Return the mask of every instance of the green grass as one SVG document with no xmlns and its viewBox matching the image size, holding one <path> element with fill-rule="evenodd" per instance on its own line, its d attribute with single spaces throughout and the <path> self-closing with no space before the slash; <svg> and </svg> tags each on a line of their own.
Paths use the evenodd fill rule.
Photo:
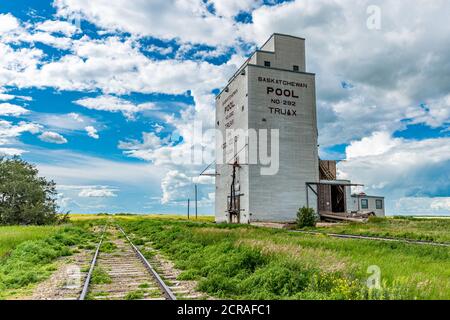
<svg viewBox="0 0 450 320">
<path fill-rule="evenodd" d="M 64 226 L 52 234 L 46 237 L 42 236 L 40 240 L 29 240 L 23 241 L 19 244 L 0 260 L 0 299 L 4 299 L 19 292 L 49 277 L 55 269 L 54 263 L 56 259 L 63 256 L 67 256 L 72 254 L 72 247 L 78 244 L 90 241 L 94 236 L 83 228 L 72 226 Z"/>
<path fill-rule="evenodd" d="M 110 253 L 114 252 L 117 248 L 117 245 L 109 241 L 104 241 L 101 246 L 100 251 L 106 253 Z"/>
<path fill-rule="evenodd" d="M 350 234 L 372 236 L 388 237 L 417 240 L 443 242 L 450 242 L 450 219 L 413 218 L 403 217 L 396 217 L 394 218 L 372 218 L 369 222 L 364 224 L 360 223 L 349 223 L 337 224 L 331 227 L 316 228 L 312 230 L 331 233 Z"/>
<path fill-rule="evenodd" d="M 144 297 L 144 292 L 141 290 L 138 290 L 134 291 L 127 293 L 124 299 L 127 300 L 134 300 L 143 299 Z"/>
<path fill-rule="evenodd" d="M 19 244 L 25 241 L 32 240 L 39 240 L 47 237 L 57 232 L 62 227 L 58 226 L 0 226 L 0 258 L 7 254 L 12 250 Z"/>
<path fill-rule="evenodd" d="M 93 284 L 108 284 L 112 282 L 111 278 L 107 272 L 107 271 L 100 267 L 95 267 L 92 273 L 91 282 Z"/>
<path fill-rule="evenodd" d="M 187 280 L 192 279 L 198 281 L 198 289 L 216 297 L 230 299 L 450 299 L 450 250 L 446 248 L 398 243 L 387 243 L 363 240 L 353 240 L 337 239 L 321 235 L 317 236 L 291 233 L 283 230 L 276 230 L 246 226 L 234 226 L 178 222 L 176 221 L 143 219 L 143 220 L 122 220 L 121 224 L 137 238 L 147 238 L 183 271 L 179 278 Z M 381 268 L 382 290 L 369 290 L 365 284 L 368 276 L 367 268 L 373 264 Z"/>
</svg>

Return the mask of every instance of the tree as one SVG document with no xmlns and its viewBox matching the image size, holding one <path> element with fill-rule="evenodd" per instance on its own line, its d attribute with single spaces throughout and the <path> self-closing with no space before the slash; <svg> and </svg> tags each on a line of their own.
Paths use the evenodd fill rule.
<svg viewBox="0 0 450 320">
<path fill-rule="evenodd" d="M 300 228 L 311 227 L 315 227 L 317 220 L 316 213 L 315 215 L 314 209 L 304 207 L 300 209 L 299 210 L 297 214 L 297 226 Z"/>
<path fill-rule="evenodd" d="M 53 181 L 48 181 L 42 177 L 38 177 L 38 170 L 32 165 L 17 157 L 11 158 L 0 158 L 0 224 L 5 225 L 11 225 L 16 224 L 27 225 L 34 224 L 39 225 L 50 224 L 58 222 L 57 206 L 56 201 L 57 192 Z"/>
</svg>

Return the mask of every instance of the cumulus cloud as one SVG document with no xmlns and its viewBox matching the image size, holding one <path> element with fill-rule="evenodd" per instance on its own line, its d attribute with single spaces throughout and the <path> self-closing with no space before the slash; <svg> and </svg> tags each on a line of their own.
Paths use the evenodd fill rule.
<svg viewBox="0 0 450 320">
<path fill-rule="evenodd" d="M 167 139 L 161 140 L 155 133 L 151 132 L 143 132 L 142 135 L 142 142 L 137 140 L 133 140 L 133 139 L 125 141 L 119 141 L 118 148 L 123 150 L 126 155 L 144 160 L 151 161 L 153 162 L 159 159 L 155 153 L 155 151 L 162 147 L 164 143 L 167 143 Z"/>
<path fill-rule="evenodd" d="M 154 45 L 151 45 L 146 48 L 146 51 L 151 52 L 155 52 L 162 55 L 167 55 L 173 52 L 173 48 L 169 46 L 165 47 L 158 46 Z"/>
<path fill-rule="evenodd" d="M 76 13 L 100 27 L 112 31 L 117 30 L 129 32 L 137 35 L 150 36 L 162 39 L 179 39 L 185 42 L 203 43 L 216 45 L 225 43 L 230 44 L 234 42 L 234 37 L 229 37 L 237 31 L 233 20 L 219 17 L 209 12 L 205 2 L 201 0 L 180 1 L 176 0 L 156 0 L 150 1 L 142 0 L 132 1 L 118 0 L 113 2 L 105 0 L 90 1 L 86 0 L 57 0 L 53 3 L 57 10 L 57 14 L 62 17 L 67 17 Z M 123 10 L 124 6 L 128 10 Z"/>
<path fill-rule="evenodd" d="M 19 144 L 18 137 L 23 133 L 28 132 L 32 134 L 36 134 L 40 132 L 41 126 L 34 123 L 30 123 L 22 121 L 17 124 L 12 123 L 12 122 L 0 119 L 0 154 L 8 156 L 17 155 L 21 155 L 27 151 L 20 148 L 14 146 Z"/>
<path fill-rule="evenodd" d="M 29 110 L 26 109 L 20 106 L 8 103 L 1 103 L 0 106 L 0 116 L 13 116 L 15 117 L 29 113 Z"/>
<path fill-rule="evenodd" d="M 87 126 L 86 128 L 85 126 L 86 133 L 87 131 L 88 136 L 94 139 L 99 139 L 99 137 L 98 132 L 96 128 L 92 126 Z"/>
<path fill-rule="evenodd" d="M 2 34 L 16 29 L 19 28 L 20 24 L 17 18 L 15 18 L 12 14 L 8 13 L 6 14 L 0 14 L 0 34 Z"/>
<path fill-rule="evenodd" d="M 46 20 L 36 25 L 35 29 L 48 32 L 51 33 L 61 33 L 66 36 L 72 36 L 77 31 L 77 27 L 73 24 L 66 21 L 56 20 Z"/>
<path fill-rule="evenodd" d="M 65 36 L 73 34 L 68 31 L 67 22 L 45 21 L 37 25 L 29 24 L 24 24 L 15 17 L 9 13 L 7 14 L 0 14 L 0 32 L 0 40 L 5 43 L 33 43 L 37 42 L 52 46 L 61 49 L 69 49 L 72 43 L 70 38 Z M 63 33 L 63 36 L 55 36 L 51 34 L 57 31 Z"/>
<path fill-rule="evenodd" d="M 181 202 L 184 203 L 189 198 L 193 200 L 194 184 L 207 185 L 212 182 L 206 179 L 202 179 L 194 178 L 182 172 L 175 170 L 171 170 L 166 173 L 165 177 L 161 181 L 161 186 L 163 194 L 161 200 L 161 204 L 177 203 Z M 213 199 L 208 191 L 208 188 L 198 188 L 198 205 L 205 206 L 212 204 L 211 199 Z"/>
<path fill-rule="evenodd" d="M 3 120 L 0 119 L 0 145 L 13 143 L 15 138 L 17 138 L 21 133 L 28 132 L 34 134 L 38 133 L 41 129 L 40 125 L 34 123 L 30 123 L 22 121 L 17 124 L 16 125 L 9 121 Z"/>
<path fill-rule="evenodd" d="M 68 142 L 67 139 L 58 133 L 50 131 L 45 131 L 47 132 L 43 132 L 39 137 L 39 139 L 45 142 L 56 144 L 65 144 Z"/>
<path fill-rule="evenodd" d="M 116 195 L 117 190 L 115 189 L 101 188 L 98 189 L 94 188 L 88 188 L 80 191 L 81 192 L 77 195 L 80 197 L 89 198 L 104 198 L 117 197 L 117 193 Z"/>
<path fill-rule="evenodd" d="M 263 0 L 211 0 L 207 1 L 213 5 L 217 15 L 225 17 L 231 18 L 235 17 L 238 13 L 243 12 L 247 12 L 251 11 L 263 3 Z"/>
<path fill-rule="evenodd" d="M 448 197 L 450 188 L 450 173 L 448 169 L 450 165 L 450 138 L 445 137 L 433 139 L 414 140 L 394 138 L 387 133 L 377 132 L 358 141 L 352 142 L 346 151 L 348 159 L 338 164 L 339 177 L 366 184 L 366 190 L 370 193 L 385 195 L 391 206 L 390 210 L 395 210 L 394 203 L 396 199 L 413 197 L 424 198 Z"/>
<path fill-rule="evenodd" d="M 384 154 L 388 152 L 392 149 L 402 144 L 403 140 L 401 139 L 392 138 L 390 134 L 386 132 L 375 132 L 369 137 L 365 137 L 358 141 L 352 141 L 346 149 L 346 156 L 348 160 L 368 156 L 375 156 Z"/>
<path fill-rule="evenodd" d="M 449 146 L 445 137 L 420 141 L 395 138 L 391 134 L 409 124 L 422 124 L 445 131 L 450 122 L 450 66 L 449 62 L 450 27 L 447 23 L 450 5 L 446 0 L 435 0 L 431 6 L 429 1 L 417 0 L 414 5 L 392 0 L 377 1 L 382 11 L 382 30 L 368 30 L 366 8 L 374 3 L 364 0 L 353 3 L 343 0 L 300 0 L 269 6 L 267 2 L 247 0 L 132 1 L 126 3 L 127 10 L 123 11 L 124 1 L 55 0 L 58 18 L 72 17 L 76 14 L 103 29 L 99 38 L 93 39 L 87 35 L 72 39 L 74 28 L 60 20 L 24 24 L 10 14 L 0 15 L 0 87 L 31 88 L 51 87 L 60 90 L 101 92 L 100 97 L 79 99 L 88 109 L 123 113 L 130 120 L 148 107 L 122 99 L 122 95 L 135 92 L 146 93 L 185 94 L 190 91 L 196 106 L 186 108 L 178 115 L 167 114 L 161 117 L 166 131 L 174 130 L 182 139 L 181 143 L 170 143 L 158 137 L 160 132 L 148 133 L 139 141 L 122 138 L 119 146 L 128 156 L 146 160 L 163 167 L 163 174 L 168 170 L 186 173 L 188 180 L 193 178 L 198 167 L 175 165 L 170 161 L 175 154 L 186 155 L 196 139 L 190 128 L 192 121 L 202 121 L 206 129 L 213 128 L 214 98 L 210 90 L 222 87 L 247 53 L 239 44 L 248 49 L 262 43 L 273 31 L 292 34 L 307 38 L 308 71 L 317 72 L 317 88 L 320 143 L 323 147 L 349 143 L 346 153 L 347 161 L 340 165 L 342 174 L 368 184 L 374 191 L 393 194 L 391 198 L 448 195 L 447 175 L 438 172 L 448 172 L 448 161 L 438 156 L 447 152 L 439 146 Z M 146 50 L 165 54 L 174 53 L 171 48 L 152 46 L 143 49 L 138 40 L 148 36 L 174 40 L 179 48 L 173 59 L 152 60 L 141 52 Z M 52 61 L 36 43 L 43 43 L 70 52 Z M 100 128 L 94 123 L 73 118 L 63 126 L 87 132 L 87 127 Z M 215 65 L 201 60 L 236 51 L 227 63 Z M 243 11 L 251 13 L 253 23 L 242 24 L 234 22 L 234 16 Z M 164 181 L 166 190 L 170 190 L 184 179 L 172 173 Z M 209 44 L 210 49 L 200 49 L 190 57 L 201 61 L 189 61 L 184 54 L 200 43 Z M 417 156 L 432 154 L 428 166 Z M 130 32 L 131 36 L 112 36 L 116 30 Z M 0 90 L 0 99 L 8 101 L 14 98 Z M 7 142 L 15 140 L 19 132 L 12 139 L 10 127 Z M 28 43 L 30 47 L 18 47 L 17 43 Z M 24 128 L 27 124 L 9 125 Z M 214 149 L 212 144 L 203 147 Z"/>
<path fill-rule="evenodd" d="M 396 213 L 404 215 L 416 215 L 418 214 L 427 216 L 440 215 L 450 215 L 450 197 L 437 197 L 433 198 L 427 197 L 403 197 L 395 201 L 395 207 Z"/>
<path fill-rule="evenodd" d="M 135 104 L 129 101 L 113 96 L 109 95 L 105 95 L 94 98 L 86 98 L 80 99 L 73 102 L 75 103 L 89 109 L 102 111 L 115 112 L 121 112 L 127 119 L 131 120 L 135 119 L 136 114 L 145 111 L 151 110 L 155 110 L 156 106 L 152 103 L 147 103 Z"/>
<path fill-rule="evenodd" d="M 450 9 L 450 3 L 440 0 L 429 6 L 426 1 L 416 1 L 414 7 L 392 0 L 384 0 L 376 3 L 381 9 L 382 26 L 380 30 L 370 30 L 367 26 L 367 8 L 374 3 L 369 0 L 363 0 L 356 3 L 343 0 L 334 1 L 320 0 L 297 0 L 274 6 L 263 6 L 252 11 L 253 24 L 243 25 L 241 35 L 246 41 L 261 43 L 273 32 L 285 33 L 306 37 L 308 70 L 317 73 L 317 82 L 318 112 L 320 124 L 320 143 L 324 146 L 345 143 L 369 135 L 373 132 L 382 130 L 391 132 L 401 129 L 405 126 L 403 119 L 410 119 L 414 123 L 421 122 L 437 127 L 442 126 L 449 118 L 444 102 L 450 89 L 450 66 L 449 62 L 450 26 L 446 22 Z M 423 102 L 436 104 L 436 108 L 428 113 L 419 106 Z M 344 90 L 339 83 L 343 81 L 349 81 L 355 87 L 351 90 Z"/>
</svg>

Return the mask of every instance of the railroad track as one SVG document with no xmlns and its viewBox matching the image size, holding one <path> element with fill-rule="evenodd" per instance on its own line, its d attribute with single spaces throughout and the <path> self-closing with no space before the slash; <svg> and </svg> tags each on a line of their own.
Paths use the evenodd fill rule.
<svg viewBox="0 0 450 320">
<path fill-rule="evenodd" d="M 124 299 L 167 300 L 176 300 L 176 296 L 136 246 L 135 246 L 121 227 L 109 225 L 111 226 L 105 226 L 91 263 L 79 300 L 91 299 L 96 300 L 120 300 Z"/>
<path fill-rule="evenodd" d="M 379 237 L 371 236 L 344 234 L 329 233 L 321 232 L 308 231 L 296 230 L 291 230 L 290 232 L 307 234 L 314 235 L 324 235 L 336 238 L 349 239 L 369 240 L 373 241 L 394 242 L 413 244 L 422 245 L 427 245 L 441 247 L 450 247 L 450 243 L 441 242 L 437 242 L 418 240 L 395 238 Z"/>
</svg>

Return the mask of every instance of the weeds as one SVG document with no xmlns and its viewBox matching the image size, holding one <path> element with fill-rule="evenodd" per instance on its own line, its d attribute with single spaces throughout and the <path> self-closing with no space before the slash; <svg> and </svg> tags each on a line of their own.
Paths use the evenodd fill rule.
<svg viewBox="0 0 450 320">
<path fill-rule="evenodd" d="M 104 269 L 100 267 L 95 267 L 92 273 L 91 282 L 93 284 L 108 284 L 112 282 L 112 280 L 108 273 Z"/>
<path fill-rule="evenodd" d="M 448 273 L 450 251 L 446 248 L 438 248 L 392 243 L 335 239 L 327 237 L 295 234 L 280 230 L 261 229 L 248 226 L 234 226 L 191 223 L 163 220 L 129 220 L 124 219 L 121 224 L 128 232 L 132 232 L 136 238 L 145 238 L 152 243 L 152 247 L 159 250 L 172 260 L 177 268 L 182 269 L 179 280 L 197 280 L 199 290 L 216 297 L 230 299 L 389 299 L 444 298 L 450 296 L 449 283 L 444 281 Z M 366 270 L 369 265 L 379 265 L 382 270 L 383 283 L 381 290 L 369 290 L 366 286 L 367 275 Z M 385 220 L 375 221 L 382 224 Z"/>
<path fill-rule="evenodd" d="M 101 252 L 106 253 L 110 253 L 114 252 L 117 248 L 117 245 L 109 241 L 104 241 L 101 246 L 100 251 Z"/>
<path fill-rule="evenodd" d="M 125 298 L 123 299 L 128 300 L 134 300 L 143 299 L 144 297 L 144 292 L 140 290 L 135 290 L 137 291 L 132 291 L 126 294 Z"/>
<path fill-rule="evenodd" d="M 83 229 L 78 227 L 63 227 L 59 232 L 43 240 L 33 240 L 25 241 L 20 244 L 7 256 L 0 261 L 0 298 L 7 296 L 11 290 L 22 288 L 47 278 L 55 269 L 52 264 L 58 257 L 72 255 L 70 247 L 76 244 L 88 241 L 93 236 Z"/>
</svg>

